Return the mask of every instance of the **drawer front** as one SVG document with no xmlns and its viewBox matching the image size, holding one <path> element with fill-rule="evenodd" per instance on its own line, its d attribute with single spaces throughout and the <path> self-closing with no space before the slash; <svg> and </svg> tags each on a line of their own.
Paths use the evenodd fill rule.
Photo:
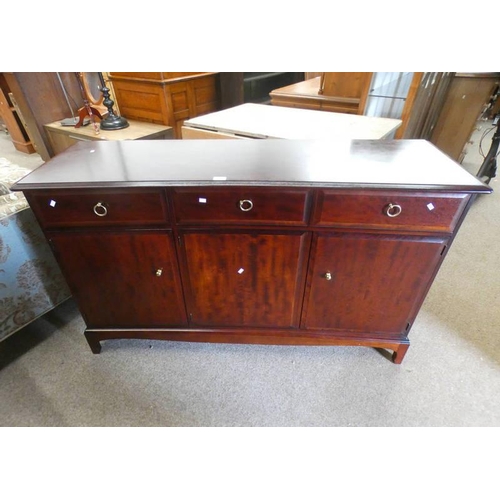
<svg viewBox="0 0 500 500">
<path fill-rule="evenodd" d="M 305 226 L 307 224 L 309 200 L 309 191 L 296 189 L 237 188 L 188 188 L 174 190 L 173 196 L 176 221 L 181 224 L 194 224 L 206 222 L 226 224 L 244 224 L 249 223 L 291 225 Z"/>
<path fill-rule="evenodd" d="M 313 220 L 314 224 L 321 226 L 338 226 L 389 229 L 402 229 L 447 232 L 452 232 L 470 196 L 466 194 L 416 193 L 403 193 L 395 191 L 381 191 L 370 193 L 366 191 L 352 191 L 348 193 L 328 190 L 320 193 Z"/>
<path fill-rule="evenodd" d="M 54 190 L 28 194 L 28 201 L 38 217 L 43 227 L 81 226 L 142 225 L 161 225 L 168 221 L 168 213 L 163 190 L 146 189 L 138 191 L 115 190 L 111 191 L 87 190 Z"/>
</svg>

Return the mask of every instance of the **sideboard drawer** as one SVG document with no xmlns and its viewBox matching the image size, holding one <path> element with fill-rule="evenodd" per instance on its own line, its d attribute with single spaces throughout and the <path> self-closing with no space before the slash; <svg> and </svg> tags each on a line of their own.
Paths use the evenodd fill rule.
<svg viewBox="0 0 500 500">
<path fill-rule="evenodd" d="M 255 223 L 264 224 L 307 225 L 310 190 L 304 189 L 235 188 L 184 188 L 174 190 L 173 196 L 176 221 L 181 224 L 195 224 L 209 221 L 213 223 L 238 224 Z"/>
<path fill-rule="evenodd" d="M 352 191 L 348 193 L 334 190 L 325 190 L 320 193 L 313 220 L 314 224 L 322 226 L 338 226 L 392 229 L 401 229 L 452 232 L 463 209 L 469 198 L 468 194 L 416 193 L 403 193 L 396 191 Z"/>
<path fill-rule="evenodd" d="M 45 227 L 79 226 L 144 225 L 161 225 L 168 221 L 168 213 L 163 190 L 157 189 L 135 190 L 126 191 L 115 190 L 71 191 L 56 190 L 37 192 L 29 195 L 29 201 L 41 223 Z"/>
</svg>

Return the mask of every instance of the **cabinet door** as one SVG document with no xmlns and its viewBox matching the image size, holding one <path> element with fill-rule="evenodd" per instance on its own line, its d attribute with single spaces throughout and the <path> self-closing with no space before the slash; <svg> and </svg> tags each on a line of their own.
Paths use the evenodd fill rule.
<svg viewBox="0 0 500 500">
<path fill-rule="evenodd" d="M 183 236 L 183 242 L 187 267 L 187 301 L 192 323 L 196 325 L 215 326 L 290 327 L 298 326 L 304 279 L 302 269 L 309 237 L 305 233 L 283 234 L 261 234 L 186 232 Z"/>
<path fill-rule="evenodd" d="M 330 235 L 317 235 L 313 243 L 307 287 L 309 291 L 302 321 L 303 327 L 310 329 L 333 329 L 342 331 L 400 333 L 405 332 L 409 320 L 417 311 L 423 299 L 445 247 L 446 239 L 410 236 L 368 235 L 347 233 Z"/>
<path fill-rule="evenodd" d="M 175 251 L 171 235 L 166 233 L 124 232 L 100 232 L 62 233 L 51 234 L 49 238 L 59 262 L 88 327 L 131 328 L 144 327 L 179 326 L 187 324 L 182 292 L 178 275 Z"/>
</svg>

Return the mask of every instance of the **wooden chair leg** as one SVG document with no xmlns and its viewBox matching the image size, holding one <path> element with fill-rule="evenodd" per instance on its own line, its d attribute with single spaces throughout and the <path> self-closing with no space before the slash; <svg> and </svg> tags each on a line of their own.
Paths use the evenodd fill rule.
<svg viewBox="0 0 500 500">
<path fill-rule="evenodd" d="M 392 361 L 396 364 L 401 364 L 409 347 L 409 344 L 400 344 L 393 354 Z"/>
</svg>

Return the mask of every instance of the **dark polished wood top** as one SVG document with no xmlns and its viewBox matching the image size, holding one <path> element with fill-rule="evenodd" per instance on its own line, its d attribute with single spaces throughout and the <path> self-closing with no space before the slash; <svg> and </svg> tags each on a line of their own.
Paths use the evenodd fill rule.
<svg viewBox="0 0 500 500">
<path fill-rule="evenodd" d="M 13 190 L 26 190 L 52 188 L 111 188 L 118 187 L 228 185 L 343 187 L 438 189 L 488 193 L 492 190 L 426 140 L 380 140 L 324 141 L 268 139 L 264 140 L 217 141 L 211 140 L 182 141 L 106 141 L 78 143 L 35 170 L 13 186 Z"/>
</svg>

